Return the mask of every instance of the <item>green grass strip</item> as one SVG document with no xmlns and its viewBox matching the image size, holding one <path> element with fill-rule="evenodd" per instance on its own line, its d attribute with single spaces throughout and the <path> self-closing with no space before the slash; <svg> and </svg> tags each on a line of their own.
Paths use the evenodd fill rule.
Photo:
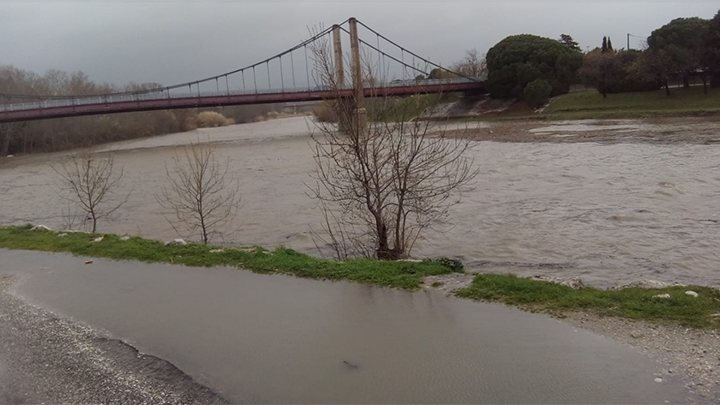
<svg viewBox="0 0 720 405">
<path fill-rule="evenodd" d="M 526 310 L 547 312 L 558 315 L 565 311 L 588 311 L 607 316 L 614 316 L 647 321 L 675 323 L 685 326 L 700 328 L 720 328 L 720 317 L 712 315 L 720 314 L 720 290 L 707 287 L 696 286 L 655 289 L 628 288 L 615 291 L 587 288 L 575 290 L 569 287 L 549 282 L 532 280 L 509 275 L 478 274 L 474 279 L 470 287 L 457 291 L 457 296 L 476 300 L 500 302 L 520 307 Z M 697 298 L 685 294 L 689 289 L 700 294 Z M 652 297 L 661 294 L 670 294 L 671 298 L 665 299 Z"/>
<path fill-rule="evenodd" d="M 421 262 L 398 262 L 363 259 L 354 259 L 341 262 L 320 259 L 299 253 L 291 249 L 279 247 L 272 251 L 257 247 L 241 249 L 227 248 L 191 243 L 184 245 L 166 245 L 162 242 L 135 237 L 123 241 L 117 235 L 107 234 L 70 233 L 61 238 L 56 231 L 31 231 L 31 225 L 16 227 L 0 227 L 0 248 L 72 253 L 76 255 L 124 260 L 134 260 L 152 263 L 167 263 L 201 267 L 228 266 L 250 270 L 259 273 L 275 273 L 292 275 L 305 278 L 328 280 L 347 280 L 409 290 L 417 289 L 425 276 L 452 273 L 451 269 L 438 260 L 425 260 Z M 90 241 L 103 235 L 102 241 L 95 243 Z M 225 249 L 221 252 L 210 253 L 216 249 Z"/>
<path fill-rule="evenodd" d="M 270 251 L 260 247 L 244 248 L 222 248 L 192 243 L 185 245 L 166 245 L 162 242 L 135 237 L 123 241 L 117 235 L 107 234 L 68 233 L 64 238 L 53 231 L 31 231 L 31 225 L 15 227 L 0 227 L 0 248 L 72 253 L 81 256 L 205 267 L 228 266 L 266 274 L 285 274 L 306 278 L 326 280 L 347 280 L 408 290 L 418 289 L 425 276 L 446 274 L 462 270 L 457 262 L 447 259 L 425 260 L 421 262 L 397 262 L 366 259 L 354 259 L 340 262 L 314 258 L 283 247 Z M 549 282 L 532 280 L 509 275 L 478 274 L 474 279 L 470 287 L 456 291 L 457 296 L 476 300 L 499 302 L 520 307 L 525 310 L 547 312 L 560 317 L 564 311 L 586 311 L 608 316 L 614 316 L 701 328 L 720 328 L 720 309 L 720 290 L 697 286 L 656 289 L 642 289 L 632 288 L 615 291 L 586 288 L 577 290 Z M 659 299 L 652 296 L 666 293 L 671 295 L 671 299 Z M 684 294 L 689 290 L 697 292 L 700 296 L 696 298 Z M 104 236 L 101 242 L 90 242 L 100 236 Z M 210 253 L 216 249 L 225 249 L 221 252 Z"/>
</svg>

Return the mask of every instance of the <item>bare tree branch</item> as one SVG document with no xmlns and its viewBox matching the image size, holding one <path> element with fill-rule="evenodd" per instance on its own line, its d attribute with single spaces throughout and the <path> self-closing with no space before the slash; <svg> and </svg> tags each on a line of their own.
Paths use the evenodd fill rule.
<svg viewBox="0 0 720 405">
<path fill-rule="evenodd" d="M 166 166 L 167 186 L 161 188 L 160 194 L 156 195 L 156 200 L 164 208 L 173 212 L 173 218 L 165 217 L 173 228 L 180 236 L 199 235 L 203 243 L 207 244 L 214 236 L 221 237 L 227 232 L 226 225 L 235 218 L 240 205 L 239 182 L 229 175 L 229 158 L 223 165 L 215 159 L 215 151 L 212 146 L 202 144 L 198 141 L 175 152 L 172 168 Z"/>
<path fill-rule="evenodd" d="M 315 122 L 315 130 L 311 131 L 316 170 L 313 176 L 315 184 L 309 187 L 311 197 L 318 200 L 324 216 L 323 230 L 325 237 L 313 231 L 319 242 L 332 247 L 338 260 L 352 256 L 369 255 L 382 259 L 398 259 L 407 256 L 422 233 L 445 219 L 451 206 L 459 202 L 459 194 L 468 187 L 477 172 L 473 167 L 473 159 L 466 154 L 472 142 L 458 137 L 451 139 L 430 119 L 416 119 L 419 115 L 434 111 L 432 105 L 439 101 L 440 96 L 423 94 L 420 87 L 412 97 L 399 99 L 378 93 L 383 77 L 375 72 L 372 63 L 363 62 L 363 85 L 375 90 L 374 98 L 370 99 L 367 107 L 369 120 L 367 128 L 361 126 L 355 99 L 336 82 L 333 58 L 329 41 L 318 41 L 312 47 L 315 77 L 333 96 L 324 102 L 331 111 L 335 122 Z"/>
</svg>

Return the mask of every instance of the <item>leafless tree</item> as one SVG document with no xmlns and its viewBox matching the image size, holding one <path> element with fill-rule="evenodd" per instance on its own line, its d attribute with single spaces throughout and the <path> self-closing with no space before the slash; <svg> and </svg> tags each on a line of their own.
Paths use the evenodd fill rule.
<svg viewBox="0 0 720 405">
<path fill-rule="evenodd" d="M 476 78 L 486 78 L 488 71 L 486 61 L 484 55 L 480 56 L 477 50 L 474 48 L 465 52 L 467 53 L 464 58 L 453 66 L 453 70 L 465 76 Z"/>
<path fill-rule="evenodd" d="M 224 236 L 224 226 L 235 218 L 240 204 L 239 191 L 239 183 L 228 174 L 229 158 L 223 165 L 216 160 L 214 147 L 202 144 L 198 141 L 175 152 L 172 168 L 166 166 L 166 173 L 169 185 L 161 188 L 161 193 L 155 197 L 162 207 L 172 211 L 173 218 L 165 217 L 176 232 L 182 237 L 199 234 L 202 241 L 205 245 L 215 236 Z"/>
<path fill-rule="evenodd" d="M 473 167 L 473 159 L 466 154 L 471 145 L 470 141 L 459 137 L 449 138 L 442 127 L 436 126 L 432 119 L 415 119 L 418 111 L 431 111 L 428 100 L 440 100 L 435 96 L 417 94 L 410 98 L 400 100 L 376 94 L 367 125 L 357 107 L 360 99 L 340 91 L 335 75 L 330 47 L 328 41 L 316 41 L 312 48 L 315 71 L 319 82 L 334 94 L 326 103 L 337 118 L 337 123 L 316 122 L 312 134 L 316 170 L 310 196 L 318 200 L 325 216 L 323 237 L 319 240 L 331 246 L 339 259 L 357 255 L 369 255 L 382 259 L 393 260 L 406 257 L 421 234 L 447 217 L 449 208 L 459 201 L 459 193 L 467 187 L 477 172 Z M 363 82 L 368 83 L 382 82 L 373 73 L 371 64 L 363 63 Z"/>
<path fill-rule="evenodd" d="M 89 153 L 82 153 L 73 156 L 69 161 L 59 166 L 51 166 L 58 176 L 57 186 L 63 193 L 64 198 L 75 203 L 85 215 L 86 220 L 91 223 L 91 232 L 96 233 L 98 220 L 109 217 L 127 201 L 129 194 L 124 196 L 117 196 L 123 176 L 123 167 L 117 169 L 114 164 L 114 156 L 110 154 L 102 156 Z"/>
</svg>

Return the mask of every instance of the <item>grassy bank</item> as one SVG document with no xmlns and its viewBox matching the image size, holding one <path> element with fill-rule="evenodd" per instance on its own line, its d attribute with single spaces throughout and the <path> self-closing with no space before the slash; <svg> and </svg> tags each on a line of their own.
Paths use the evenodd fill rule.
<svg viewBox="0 0 720 405">
<path fill-rule="evenodd" d="M 595 90 L 591 90 L 567 94 L 556 97 L 542 113 L 537 113 L 522 102 L 517 103 L 503 113 L 474 118 L 471 120 L 488 121 L 521 120 L 535 119 L 544 120 L 609 119 L 623 119 L 665 117 L 706 116 L 720 115 L 720 88 L 708 89 L 708 95 L 703 94 L 702 86 L 696 86 L 689 88 L 671 88 L 671 96 L 666 96 L 664 90 L 641 92 L 610 94 L 605 98 Z"/>
<path fill-rule="evenodd" d="M 0 248 L 72 253 L 81 256 L 160 263 L 182 264 L 189 266 L 209 267 L 214 266 L 231 266 L 250 270 L 259 273 L 272 273 L 287 274 L 305 278 L 335 280 L 347 280 L 403 289 L 417 289 L 425 276 L 452 273 L 451 269 L 431 259 L 421 262 L 397 262 L 356 259 L 339 262 L 314 258 L 283 247 L 271 251 L 258 247 L 239 249 L 225 248 L 222 252 L 210 253 L 221 248 L 191 243 L 184 245 L 166 245 L 162 242 L 135 237 L 123 241 L 116 235 L 106 235 L 79 233 L 69 233 L 63 237 L 59 237 L 57 232 L 47 231 L 30 231 L 31 225 L 19 227 L 0 227 Z M 102 241 L 95 243 L 90 241 L 102 235 Z"/>
<path fill-rule="evenodd" d="M 419 288 L 425 276 L 453 273 L 454 263 L 441 260 L 428 260 L 421 262 L 396 262 L 365 259 L 356 259 L 339 262 L 314 258 L 283 247 L 270 251 L 259 247 L 245 248 L 225 248 L 218 252 L 210 252 L 219 248 L 200 244 L 166 245 L 161 242 L 135 237 L 123 241 L 116 235 L 104 235 L 101 242 L 90 242 L 101 234 L 70 233 L 63 237 L 52 231 L 30 231 L 31 226 L 16 227 L 0 227 L 0 248 L 72 253 L 81 256 L 208 267 L 213 266 L 230 266 L 268 274 L 276 273 L 323 280 L 346 280 L 410 290 Z M 527 310 L 548 312 L 559 316 L 564 311 L 592 311 L 603 315 L 681 324 L 686 326 L 720 328 L 720 317 L 711 316 L 720 313 L 720 291 L 705 287 L 676 287 L 661 289 L 628 289 L 610 291 L 588 288 L 578 290 L 548 282 L 531 280 L 509 275 L 482 274 L 475 277 L 470 287 L 457 291 L 459 297 L 485 301 L 501 302 Z M 672 299 L 659 299 L 652 296 L 669 293 Z M 689 289 L 700 294 L 695 298 L 684 294 Z"/>
<path fill-rule="evenodd" d="M 666 96 L 664 90 L 641 92 L 610 94 L 605 99 L 596 90 L 569 94 L 558 97 L 544 110 L 543 115 L 551 119 L 596 118 L 628 118 L 666 116 L 696 116 L 720 114 L 720 89 L 710 89 L 707 95 L 703 94 L 702 86 L 687 88 L 671 88 L 671 96 Z"/>
<path fill-rule="evenodd" d="M 686 326 L 702 328 L 720 328 L 720 317 L 712 315 L 720 314 L 720 290 L 697 286 L 687 287 L 673 287 L 661 289 L 652 289 L 630 288 L 614 291 L 586 288 L 576 290 L 550 282 L 533 280 L 504 275 L 481 274 L 475 277 L 470 287 L 458 291 L 457 296 L 476 300 L 500 302 L 520 307 L 526 310 L 547 312 L 561 316 L 564 311 L 588 311 L 607 316 L 615 316 L 639 320 L 676 323 Z M 697 292 L 700 296 L 694 297 L 684 294 L 689 290 Z M 652 297 L 661 294 L 669 294 L 672 298 L 666 299 Z"/>
</svg>

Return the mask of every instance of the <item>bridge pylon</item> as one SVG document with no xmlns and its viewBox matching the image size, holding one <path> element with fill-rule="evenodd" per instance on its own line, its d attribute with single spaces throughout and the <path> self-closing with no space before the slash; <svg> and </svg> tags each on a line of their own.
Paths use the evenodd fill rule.
<svg viewBox="0 0 720 405">
<path fill-rule="evenodd" d="M 349 19 L 351 55 L 351 68 L 354 100 L 355 104 L 356 120 L 355 124 L 359 135 L 365 134 L 367 130 L 367 115 L 364 98 L 364 87 L 363 80 L 362 63 L 360 55 L 360 44 L 358 34 L 356 18 L 353 17 Z"/>
</svg>

